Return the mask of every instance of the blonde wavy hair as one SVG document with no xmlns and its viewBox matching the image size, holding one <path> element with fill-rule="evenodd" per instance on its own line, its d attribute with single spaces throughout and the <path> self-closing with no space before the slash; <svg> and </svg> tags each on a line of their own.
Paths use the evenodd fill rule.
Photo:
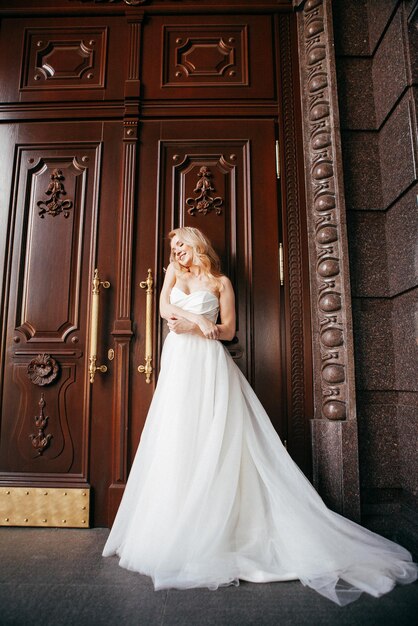
<svg viewBox="0 0 418 626">
<path fill-rule="evenodd" d="M 219 279 L 222 275 L 220 264 L 220 260 L 217 254 L 213 248 L 209 240 L 199 229 L 192 227 L 180 227 L 169 232 L 168 236 L 170 241 L 176 236 L 185 244 L 191 247 L 193 251 L 193 264 L 201 268 L 201 271 L 208 277 L 210 281 L 218 290 L 222 290 L 222 284 Z M 170 261 L 174 263 L 175 268 L 178 273 L 185 271 L 175 258 L 173 251 L 170 252 Z"/>
</svg>

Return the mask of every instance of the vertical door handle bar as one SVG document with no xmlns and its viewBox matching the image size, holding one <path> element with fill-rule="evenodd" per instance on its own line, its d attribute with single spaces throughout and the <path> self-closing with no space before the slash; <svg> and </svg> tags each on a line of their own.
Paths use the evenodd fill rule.
<svg viewBox="0 0 418 626">
<path fill-rule="evenodd" d="M 90 337 L 89 368 L 89 373 L 90 383 L 94 383 L 95 374 L 97 370 L 103 373 L 107 371 L 107 365 L 96 365 L 97 355 L 98 324 L 99 320 L 99 303 L 100 285 L 107 290 L 110 286 L 110 281 L 101 281 L 98 275 L 98 269 L 95 269 L 92 284 L 92 301 L 91 314 Z"/>
<path fill-rule="evenodd" d="M 139 365 L 137 370 L 141 373 L 145 373 L 146 379 L 146 383 L 150 383 L 153 371 L 152 362 L 152 337 L 153 315 L 153 285 L 154 283 L 152 275 L 152 270 L 148 269 L 147 279 L 141 282 L 140 285 L 141 289 L 146 289 L 146 315 L 145 338 L 145 365 Z"/>
</svg>

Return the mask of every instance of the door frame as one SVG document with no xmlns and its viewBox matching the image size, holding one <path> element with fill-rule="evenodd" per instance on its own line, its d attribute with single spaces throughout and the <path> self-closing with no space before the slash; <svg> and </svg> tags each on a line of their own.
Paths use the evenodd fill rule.
<svg viewBox="0 0 418 626">
<path fill-rule="evenodd" d="M 278 121 L 279 160 L 281 173 L 278 188 L 282 213 L 281 233 L 284 251 L 284 304 L 281 321 L 290 332 L 285 333 L 283 351 L 287 373 L 285 384 L 287 393 L 288 443 L 291 452 L 292 441 L 306 451 L 296 460 L 309 475 L 312 461 L 309 440 L 309 421 L 313 416 L 312 390 L 311 317 L 309 294 L 309 270 L 304 186 L 301 118 L 299 112 L 300 98 L 297 56 L 296 20 L 294 14 L 271 11 L 278 44 L 276 52 L 277 80 L 282 97 L 279 101 L 279 108 L 272 109 Z M 130 86 L 130 99 L 125 106 L 124 166 L 122 197 L 123 201 L 120 219 L 120 236 L 121 246 L 119 253 L 119 302 L 132 301 L 133 286 L 133 250 L 137 188 L 133 174 L 138 166 L 137 148 L 141 140 L 141 120 L 156 116 L 183 119 L 188 115 L 199 117 L 205 114 L 203 109 L 172 113 L 164 103 L 150 111 L 143 102 L 140 106 L 140 68 L 134 65 L 128 68 L 136 85 L 136 111 L 133 106 L 133 85 Z M 114 325 L 115 355 L 115 390 L 113 436 L 114 445 L 112 479 L 109 502 L 109 523 L 114 519 L 129 472 L 129 460 L 133 453 L 129 448 L 129 366 L 132 370 L 135 366 L 129 358 L 134 325 L 132 313 L 126 308 Z M 139 47 L 143 29 L 142 12 L 129 13 L 131 26 L 130 59 L 134 58 L 133 50 Z M 146 390 L 144 400 L 151 399 L 150 393 Z"/>
<path fill-rule="evenodd" d="M 312 419 L 312 456 L 314 483 L 328 504 L 336 510 L 354 519 L 359 519 L 359 494 L 358 453 L 350 289 L 344 195 L 332 18 L 332 0 L 264 0 L 261 7 L 243 0 L 238 11 L 272 13 L 281 41 L 288 43 L 278 49 L 279 84 L 283 86 L 283 98 L 279 103 L 278 119 L 282 122 L 279 128 L 282 204 L 286 209 L 283 234 L 286 242 L 284 262 L 287 285 L 286 322 L 291 330 L 286 346 L 291 374 L 288 383 L 288 393 L 291 400 L 291 425 L 298 432 L 298 425 Z M 117 314 L 112 333 L 115 345 L 114 405 L 111 501 L 109 512 L 116 507 L 128 474 L 126 447 L 129 410 L 128 392 L 130 343 L 133 331 L 131 315 L 126 304 L 132 301 L 132 250 L 136 187 L 135 178 L 140 118 L 148 113 L 141 100 L 141 89 L 137 51 L 141 49 L 142 24 L 148 12 L 178 11 L 178 2 L 160 4 L 141 0 L 111 4 L 106 0 L 89 6 L 64 0 L 57 0 L 55 10 L 37 7 L 28 1 L 26 8 L 2 8 L 1 15 L 44 17 L 48 15 L 126 17 L 130 39 L 124 100 L 118 106 L 122 113 L 124 129 L 123 149 L 124 169 L 121 191 L 122 205 L 119 214 L 119 242 L 123 241 L 118 254 Z M 28 114 L 33 120 L 42 119 L 43 112 L 25 103 L 28 113 L 17 103 L 7 103 L 1 109 L 2 119 L 17 122 Z M 237 6 L 210 1 L 186 10 L 197 13 L 222 7 L 222 12 L 237 13 Z M 303 237 L 309 240 L 308 250 L 297 253 Z M 2 253 L 7 247 L 4 233 L 0 243 Z M 309 354 L 313 356 L 312 368 L 310 364 Z M 92 109 L 87 115 L 95 117 Z"/>
</svg>

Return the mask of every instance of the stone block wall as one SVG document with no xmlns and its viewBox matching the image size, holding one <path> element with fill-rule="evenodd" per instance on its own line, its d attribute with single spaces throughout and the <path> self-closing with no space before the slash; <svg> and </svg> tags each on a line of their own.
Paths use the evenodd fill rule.
<svg viewBox="0 0 418 626">
<path fill-rule="evenodd" d="M 418 194 L 417 173 L 418 155 L 417 132 L 418 100 L 418 4 L 409 0 L 334 0 L 333 5 L 336 57 L 348 230 L 353 309 L 362 509 L 362 522 L 380 533 L 394 535 L 418 554 Z"/>
</svg>

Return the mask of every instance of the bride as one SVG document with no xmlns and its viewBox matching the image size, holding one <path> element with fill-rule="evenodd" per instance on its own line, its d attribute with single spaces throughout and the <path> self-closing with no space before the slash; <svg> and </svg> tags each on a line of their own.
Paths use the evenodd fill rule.
<svg viewBox="0 0 418 626">
<path fill-rule="evenodd" d="M 417 568 L 407 550 L 328 509 L 312 486 L 287 453 L 254 391 L 219 340 L 231 340 L 235 333 L 235 308 L 233 288 L 228 278 L 220 273 L 219 260 L 207 238 L 197 228 L 185 227 L 170 231 L 171 256 L 160 298 L 160 314 L 167 322 L 169 330 L 162 353 L 159 379 L 120 507 L 103 552 L 104 556 L 118 554 L 121 566 L 152 577 L 155 589 L 205 587 L 212 589 L 246 580 L 259 583 L 297 579 L 340 605 L 344 605 L 358 598 L 363 591 L 377 597 L 391 590 L 396 583 L 410 583 L 417 579 Z"/>
</svg>

